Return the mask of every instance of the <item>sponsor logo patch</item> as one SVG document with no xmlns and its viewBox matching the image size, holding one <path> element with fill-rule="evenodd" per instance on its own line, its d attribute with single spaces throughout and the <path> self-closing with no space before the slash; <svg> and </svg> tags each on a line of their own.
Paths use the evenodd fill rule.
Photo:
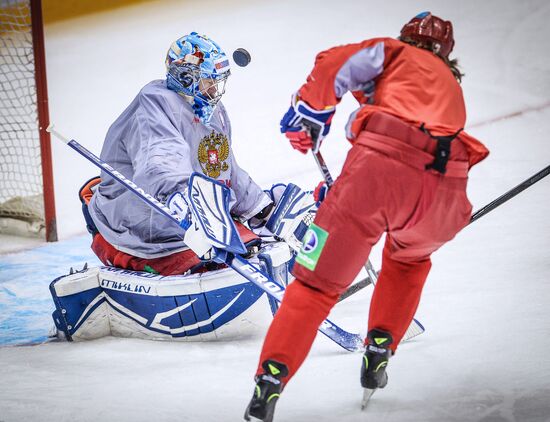
<svg viewBox="0 0 550 422">
<path fill-rule="evenodd" d="M 312 271 L 315 269 L 320 256 L 328 237 L 328 232 L 313 223 L 304 236 L 303 246 L 297 256 L 296 260 L 299 264 Z"/>
</svg>

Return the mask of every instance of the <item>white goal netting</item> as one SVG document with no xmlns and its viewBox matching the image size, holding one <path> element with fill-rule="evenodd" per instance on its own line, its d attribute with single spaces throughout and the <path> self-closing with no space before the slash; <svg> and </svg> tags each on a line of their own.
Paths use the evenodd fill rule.
<svg viewBox="0 0 550 422">
<path fill-rule="evenodd" d="M 41 152 L 38 127 L 37 94 L 35 79 L 35 65 L 31 27 L 30 1 L 0 0 L 0 218 L 0 232 L 12 234 L 40 234 L 44 229 L 44 209 Z M 21 229 L 29 233 L 20 233 Z"/>
</svg>

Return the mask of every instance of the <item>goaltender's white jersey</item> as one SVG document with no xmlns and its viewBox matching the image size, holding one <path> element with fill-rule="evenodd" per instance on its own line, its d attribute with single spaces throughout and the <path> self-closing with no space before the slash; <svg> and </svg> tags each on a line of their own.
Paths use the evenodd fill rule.
<svg viewBox="0 0 550 422">
<path fill-rule="evenodd" d="M 146 85 L 129 106 L 109 128 L 101 153 L 101 159 L 106 162 L 155 198 L 164 203 L 172 193 L 183 190 L 192 172 L 199 172 L 224 183 L 231 188 L 232 197 L 230 204 L 231 213 L 246 220 L 261 211 L 271 200 L 246 172 L 239 167 L 232 153 L 230 121 L 223 105 L 219 102 L 208 126 L 201 123 L 196 117 L 190 104 L 178 94 L 168 89 L 164 80 L 155 80 Z M 101 177 L 102 181 L 89 204 L 90 214 L 98 229 L 105 239 L 119 250 L 141 258 L 152 258 L 164 256 L 186 248 L 181 239 L 182 232 L 168 219 L 154 210 L 102 170 Z"/>
</svg>

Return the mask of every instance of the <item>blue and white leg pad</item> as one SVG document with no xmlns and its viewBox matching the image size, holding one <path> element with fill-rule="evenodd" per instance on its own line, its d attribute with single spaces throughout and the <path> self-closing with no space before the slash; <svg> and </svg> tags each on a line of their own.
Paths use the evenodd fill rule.
<svg viewBox="0 0 550 422">
<path fill-rule="evenodd" d="M 163 340 L 189 340 L 202 341 L 240 336 L 257 326 L 262 314 L 269 315 L 269 308 L 265 299 L 259 300 L 263 291 L 230 268 L 185 276 L 163 276 L 108 267 L 96 267 L 55 279 L 49 286 L 56 309 L 52 315 L 59 333 L 69 341 L 87 340 L 107 336 L 128 337 Z M 285 243 L 275 243 L 261 250 L 257 257 L 250 261 L 267 269 L 282 282 L 288 283 L 288 262 L 291 256 Z"/>
</svg>

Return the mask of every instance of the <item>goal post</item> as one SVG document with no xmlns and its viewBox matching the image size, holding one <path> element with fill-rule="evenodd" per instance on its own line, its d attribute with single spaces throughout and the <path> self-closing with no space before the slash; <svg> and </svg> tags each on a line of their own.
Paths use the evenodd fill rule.
<svg viewBox="0 0 550 422">
<path fill-rule="evenodd" d="M 57 241 L 57 233 L 50 137 L 46 129 L 49 123 L 48 101 L 41 0 L 0 0 L 0 233 L 34 236 L 44 236 L 47 241 Z"/>
</svg>

